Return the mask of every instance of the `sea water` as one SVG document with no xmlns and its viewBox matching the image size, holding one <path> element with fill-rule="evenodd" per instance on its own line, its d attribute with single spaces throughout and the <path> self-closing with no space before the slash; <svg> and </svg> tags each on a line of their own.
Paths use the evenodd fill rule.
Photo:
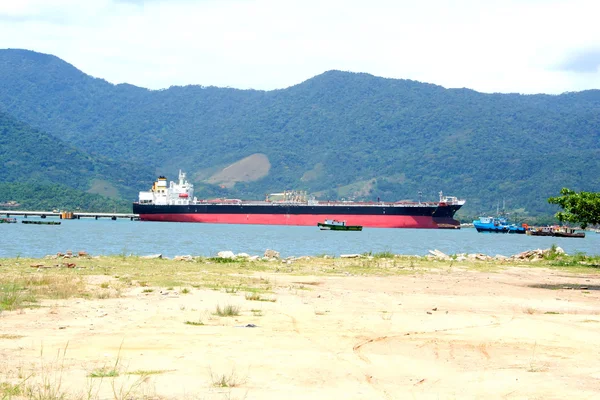
<svg viewBox="0 0 600 400">
<path fill-rule="evenodd" d="M 235 253 L 245 253 L 262 256 L 266 249 L 277 250 L 282 257 L 327 255 L 336 256 L 343 254 L 388 252 L 406 255 L 427 255 L 429 250 L 437 249 L 447 254 L 470 253 L 482 253 L 493 256 L 498 254 L 508 256 L 528 250 L 550 248 L 553 244 L 562 247 L 569 255 L 580 252 L 589 255 L 600 255 L 600 234 L 588 231 L 585 238 L 538 237 L 514 234 L 477 233 L 475 229 L 465 228 L 458 230 L 364 228 L 361 232 L 334 231 L 321 231 L 318 227 L 296 226 L 213 224 L 139 221 L 100 219 L 62 220 L 60 225 L 44 225 L 22 224 L 22 218 L 18 218 L 18 224 L 0 224 L 0 258 L 25 257 L 40 257 L 70 250 L 74 252 L 85 251 L 91 255 L 140 255 L 161 254 L 167 257 L 173 257 L 177 255 L 214 256 L 220 251 L 229 250 Z M 41 220 L 29 216 L 28 220 Z"/>
</svg>

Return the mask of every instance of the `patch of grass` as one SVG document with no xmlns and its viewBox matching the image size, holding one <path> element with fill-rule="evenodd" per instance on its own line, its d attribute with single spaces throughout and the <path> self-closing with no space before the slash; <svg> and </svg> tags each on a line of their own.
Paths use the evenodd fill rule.
<svg viewBox="0 0 600 400">
<path fill-rule="evenodd" d="M 22 383 L 16 384 L 5 382 L 0 382 L 0 398 L 4 400 L 5 399 L 10 399 L 14 396 L 19 396 L 24 394 L 24 389 Z"/>
<path fill-rule="evenodd" d="M 90 373 L 88 375 L 89 378 L 114 378 L 119 376 L 120 353 L 122 349 L 123 341 L 119 348 L 118 354 L 114 364 L 110 367 L 104 365 L 103 367 L 95 369 Z"/>
<path fill-rule="evenodd" d="M 231 369 L 233 370 L 228 374 L 214 374 L 210 369 L 210 374 L 212 385 L 216 387 L 225 388 L 231 388 L 238 387 L 246 381 L 240 378 L 236 375 L 235 370 Z"/>
<path fill-rule="evenodd" d="M 23 335 L 9 334 L 0 334 L 0 339 L 18 339 L 24 337 Z"/>
<path fill-rule="evenodd" d="M 101 299 L 106 299 L 110 298 L 110 292 L 106 291 L 101 291 L 96 294 L 96 298 Z"/>
<path fill-rule="evenodd" d="M 264 297 L 260 294 L 255 292 L 250 292 L 245 295 L 246 300 L 255 301 L 272 302 L 276 302 L 276 298 L 268 298 Z"/>
<path fill-rule="evenodd" d="M 34 295 L 46 298 L 59 299 L 66 299 L 79 296 L 85 292 L 85 283 L 80 276 L 62 275 L 53 275 L 37 274 L 28 278 L 25 283 L 26 287 L 28 287 Z"/>
<path fill-rule="evenodd" d="M 263 316 L 263 314 L 262 310 L 258 309 L 251 309 L 251 311 L 253 314 L 253 316 Z"/>
<path fill-rule="evenodd" d="M 214 313 L 212 314 L 222 317 L 240 316 L 240 307 L 235 305 L 226 305 L 222 309 L 220 305 L 217 305 Z"/>
<path fill-rule="evenodd" d="M 93 378 L 119 377 L 119 373 L 118 370 L 114 368 L 109 368 L 103 367 L 93 370 L 89 375 L 88 373 L 88 377 Z"/>
<path fill-rule="evenodd" d="M 140 369 L 138 374 L 131 374 L 138 377 L 133 381 L 129 381 L 129 374 L 122 380 L 114 378 L 110 379 L 113 398 L 116 400 L 123 400 L 149 398 L 142 393 L 140 393 L 140 389 L 149 379 L 149 375 Z"/>
<path fill-rule="evenodd" d="M 246 293 L 245 295 L 245 299 L 248 300 L 257 301 L 261 300 L 261 295 L 258 293 Z"/>
<path fill-rule="evenodd" d="M 137 370 L 133 371 L 124 373 L 127 375 L 138 375 L 145 376 L 161 374 L 167 372 L 171 371 L 169 370 Z"/>
<path fill-rule="evenodd" d="M 296 284 L 303 285 L 318 286 L 320 285 L 324 282 L 316 281 L 309 281 L 303 282 L 299 281 L 295 281 L 291 283 Z"/>
<path fill-rule="evenodd" d="M 141 292 L 144 293 L 150 293 L 154 292 L 154 289 L 145 289 Z"/>
<path fill-rule="evenodd" d="M 225 290 L 226 293 L 233 294 L 237 293 L 240 289 L 241 288 L 241 284 L 239 284 L 236 286 L 226 287 Z"/>
<path fill-rule="evenodd" d="M 131 278 L 129 277 L 118 277 L 119 281 L 121 281 L 124 285 L 131 286 L 133 285 L 133 282 Z"/>
<path fill-rule="evenodd" d="M 5 285 L 0 285 L 0 311 L 4 310 L 11 311 L 20 309 L 26 307 L 30 307 L 36 303 L 37 303 L 37 299 L 35 295 L 26 289 L 26 287 L 21 283 L 13 282 Z"/>
<path fill-rule="evenodd" d="M 395 258 L 395 255 L 390 251 L 385 251 L 381 252 L 373 253 L 372 256 L 374 258 Z"/>
<path fill-rule="evenodd" d="M 557 283 L 555 284 L 533 284 L 527 286 L 534 288 L 539 288 L 553 290 L 581 290 L 581 293 L 592 291 L 600 291 L 600 285 L 588 285 L 569 283 Z"/>
<path fill-rule="evenodd" d="M 108 282 L 104 282 L 100 284 L 100 287 L 104 289 L 107 289 L 109 287 L 109 283 Z"/>
<path fill-rule="evenodd" d="M 56 274 L 51 274 L 46 271 L 42 273 L 21 273 L 17 276 L 13 276 L 9 282 L 2 282 L 2 277 L 0 277 L 0 309 L 9 310 L 16 310 L 25 307 L 30 307 L 33 303 L 37 303 L 37 297 L 57 299 L 65 299 L 77 296 L 81 296 L 85 294 L 85 284 L 80 276 L 72 276 L 71 271 L 67 274 L 63 272 Z"/>
<path fill-rule="evenodd" d="M 552 244 L 550 251 L 544 254 L 543 258 L 547 260 L 554 260 L 560 257 L 562 254 L 557 252 L 557 248 L 556 244 Z"/>
<path fill-rule="evenodd" d="M 548 256 L 544 258 L 550 261 L 549 265 L 559 267 L 575 267 L 596 268 L 600 268 L 600 257 L 594 256 L 587 256 L 585 253 L 579 252 L 572 255 L 564 255 Z"/>
<path fill-rule="evenodd" d="M 557 315 L 561 314 L 560 312 L 552 311 L 548 311 L 543 314 L 550 315 Z"/>
<path fill-rule="evenodd" d="M 205 324 L 201 321 L 186 321 L 183 323 L 187 325 L 198 326 L 204 326 Z"/>
<path fill-rule="evenodd" d="M 246 260 L 239 258 L 241 259 L 235 258 L 236 259 L 230 258 L 212 257 L 205 259 L 209 262 L 216 263 L 230 264 L 228 263 L 241 263 L 245 261 Z"/>
<path fill-rule="evenodd" d="M 370 251 L 362 254 L 364 257 L 381 258 L 395 258 L 395 254 L 390 251 L 374 252 Z"/>
<path fill-rule="evenodd" d="M 21 308 L 25 300 L 23 292 L 23 288 L 14 283 L 11 283 L 0 286 L 0 310 L 6 310 L 10 311 L 15 310 Z"/>
<path fill-rule="evenodd" d="M 181 292 L 183 294 L 189 294 L 190 292 L 191 291 L 187 288 L 183 288 Z"/>
<path fill-rule="evenodd" d="M 75 398 L 100 399 L 99 395 L 106 377 L 112 390 L 112 398 L 116 400 L 147 398 L 147 397 L 140 388 L 150 379 L 149 376 L 153 374 L 159 374 L 167 371 L 165 370 L 139 370 L 128 372 L 123 370 L 120 365 L 121 359 L 120 354 L 123 346 L 123 341 L 118 352 L 117 358 L 112 366 L 105 366 L 92 371 L 88 376 L 88 387 L 86 392 L 83 397 L 75 397 Z M 136 374 L 135 378 L 129 377 Z M 51 400 L 56 398 L 47 398 Z"/>
</svg>

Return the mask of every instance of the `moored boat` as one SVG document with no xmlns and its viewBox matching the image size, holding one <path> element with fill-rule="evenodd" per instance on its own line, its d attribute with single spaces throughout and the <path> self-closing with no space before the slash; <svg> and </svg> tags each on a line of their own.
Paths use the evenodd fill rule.
<svg viewBox="0 0 600 400">
<path fill-rule="evenodd" d="M 479 219 L 473 221 L 473 225 L 477 230 L 479 232 L 509 233 L 522 234 L 526 234 L 528 226 L 525 223 L 520 226 L 514 224 L 510 224 L 505 217 L 480 217 Z"/>
<path fill-rule="evenodd" d="M 59 221 L 39 221 L 23 220 L 22 223 L 25 224 L 47 225 L 59 225 L 62 223 Z"/>
<path fill-rule="evenodd" d="M 194 197 L 193 185 L 187 181 L 185 173 L 180 172 L 178 182 L 167 183 L 166 177 L 160 176 L 149 191 L 140 191 L 138 201 L 133 203 L 133 213 L 138 214 L 141 221 L 161 221 L 242 224 L 287 225 L 314 226 L 326 219 L 346 220 L 363 227 L 402 228 L 436 228 L 461 225 L 453 216 L 464 204 L 466 200 L 460 200 L 456 197 L 445 196 L 440 192 L 439 202 L 413 202 L 409 201 L 387 202 L 321 201 L 309 197 L 304 191 L 289 191 L 268 195 L 265 200 L 215 199 L 205 200 Z"/>
<path fill-rule="evenodd" d="M 318 223 L 317 226 L 322 230 L 348 231 L 362 231 L 363 226 L 355 225 L 346 225 L 346 221 L 330 220 L 326 220 L 322 223 Z"/>
<path fill-rule="evenodd" d="M 15 223 L 17 222 L 16 218 L 4 217 L 5 218 L 0 218 L 0 223 Z"/>
<path fill-rule="evenodd" d="M 574 228 L 563 226 L 553 225 L 555 226 L 550 226 L 531 228 L 528 230 L 527 234 L 533 236 L 543 236 L 562 237 L 585 238 L 585 232 L 579 232 Z"/>
</svg>

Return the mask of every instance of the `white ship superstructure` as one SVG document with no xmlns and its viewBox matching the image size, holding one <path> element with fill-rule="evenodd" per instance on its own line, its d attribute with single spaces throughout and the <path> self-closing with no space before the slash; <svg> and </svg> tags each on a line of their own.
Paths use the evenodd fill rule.
<svg viewBox="0 0 600 400">
<path fill-rule="evenodd" d="M 167 178 L 161 175 L 154 183 L 150 191 L 143 191 L 139 192 L 139 204 L 170 205 L 189 205 L 193 200 L 193 185 L 187 181 L 185 172 L 179 171 L 179 179 L 177 183 L 172 181 L 167 185 Z"/>
</svg>

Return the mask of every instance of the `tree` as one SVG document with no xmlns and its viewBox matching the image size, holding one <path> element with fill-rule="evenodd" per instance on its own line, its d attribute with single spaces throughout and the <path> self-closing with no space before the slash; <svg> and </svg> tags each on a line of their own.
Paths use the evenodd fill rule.
<svg viewBox="0 0 600 400">
<path fill-rule="evenodd" d="M 576 192 L 567 188 L 563 188 L 560 192 L 562 196 L 558 197 L 550 197 L 547 201 L 551 204 L 558 204 L 564 211 L 559 212 L 555 215 L 558 220 L 562 222 L 566 221 L 576 223 L 580 223 L 581 228 L 584 229 L 590 224 L 600 224 L 600 193 L 590 192 Z"/>
</svg>

